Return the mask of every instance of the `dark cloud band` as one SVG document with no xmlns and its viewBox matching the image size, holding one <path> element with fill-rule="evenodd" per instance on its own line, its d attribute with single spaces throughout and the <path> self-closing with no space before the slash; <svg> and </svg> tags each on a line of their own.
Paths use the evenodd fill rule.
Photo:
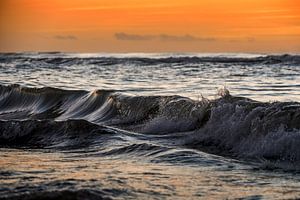
<svg viewBox="0 0 300 200">
<path fill-rule="evenodd" d="M 57 35 L 53 37 L 55 38 L 53 39 L 64 40 L 77 40 L 77 37 L 73 35 Z"/>
<path fill-rule="evenodd" d="M 162 41 L 180 41 L 184 42 L 195 41 L 209 42 L 216 41 L 216 39 L 214 38 L 208 38 L 196 37 L 188 34 L 184 35 L 172 35 L 166 34 L 152 35 L 148 35 L 130 34 L 122 32 L 119 32 L 114 35 L 117 40 L 139 41 L 161 40 Z"/>
</svg>

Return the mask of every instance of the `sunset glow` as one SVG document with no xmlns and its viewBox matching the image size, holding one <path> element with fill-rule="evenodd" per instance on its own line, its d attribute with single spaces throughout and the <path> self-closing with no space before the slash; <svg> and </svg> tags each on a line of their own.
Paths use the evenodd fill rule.
<svg viewBox="0 0 300 200">
<path fill-rule="evenodd" d="M 110 1 L 96 0 L 2 0 L 0 4 L 0 51 L 4 52 L 19 51 L 55 51 L 88 52 L 160 52 L 164 51 L 199 52 L 300 52 L 300 2 L 295 0 L 212 0 L 208 1 L 190 0 L 180 0 L 176 1 L 166 0 L 114 0 Z"/>
</svg>

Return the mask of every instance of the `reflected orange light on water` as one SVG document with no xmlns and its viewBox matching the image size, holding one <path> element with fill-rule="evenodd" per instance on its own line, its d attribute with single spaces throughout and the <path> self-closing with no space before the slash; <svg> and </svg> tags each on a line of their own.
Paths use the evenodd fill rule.
<svg viewBox="0 0 300 200">
<path fill-rule="evenodd" d="M 280 174 L 270 174 L 270 176 L 262 172 L 257 172 L 242 170 L 226 170 L 226 171 L 199 167 L 177 166 L 157 163 L 153 164 L 140 161 L 116 159 L 108 159 L 102 158 L 96 155 L 86 158 L 80 154 L 48 153 L 35 150 L 11 150 L 1 149 L 0 171 L 5 172 L 14 172 L 18 174 L 13 178 L 1 180 L 2 184 L 17 184 L 21 187 L 22 185 L 34 187 L 38 187 L 44 184 L 51 180 L 51 185 L 57 184 L 60 189 L 67 187 L 79 189 L 92 188 L 95 190 L 109 189 L 110 190 L 134 192 L 139 195 L 139 198 L 148 198 L 152 195 L 160 195 L 160 197 L 192 198 L 218 199 L 235 198 L 240 198 L 253 195 L 262 194 L 267 198 L 272 198 L 275 194 L 282 195 L 286 198 L 294 198 L 296 194 L 293 188 L 298 188 L 299 183 L 289 181 L 289 188 L 285 187 L 286 182 L 280 179 Z M 256 185 L 261 182 L 260 188 Z M 290 177 L 286 177 L 288 181 Z"/>
</svg>

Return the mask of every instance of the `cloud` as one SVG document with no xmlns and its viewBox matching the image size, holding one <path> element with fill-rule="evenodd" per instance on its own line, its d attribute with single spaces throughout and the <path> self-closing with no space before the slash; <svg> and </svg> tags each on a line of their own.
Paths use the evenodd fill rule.
<svg viewBox="0 0 300 200">
<path fill-rule="evenodd" d="M 188 34 L 180 36 L 172 35 L 162 34 L 158 36 L 160 40 L 165 41 L 198 41 L 209 42 L 217 40 L 214 38 L 206 38 L 196 37 Z"/>
<path fill-rule="evenodd" d="M 133 34 L 129 34 L 121 32 L 119 32 L 114 35 L 117 40 L 139 41 L 148 41 L 152 40 L 169 41 L 176 41 L 187 42 L 196 41 L 209 42 L 216 41 L 216 39 L 214 38 L 208 38 L 196 37 L 188 34 L 184 35 L 171 35 L 167 34 L 151 35 L 145 35 Z"/>
<path fill-rule="evenodd" d="M 255 42 L 257 40 L 253 37 L 248 37 L 247 36 L 246 41 L 251 42 Z"/>
<path fill-rule="evenodd" d="M 54 39 L 63 40 L 77 40 L 78 38 L 76 36 L 72 35 L 56 35 L 55 34 Z"/>
<path fill-rule="evenodd" d="M 121 32 L 119 33 L 115 33 L 115 38 L 118 40 L 129 40 L 140 41 L 151 40 L 155 39 L 156 36 L 154 35 L 145 35 L 129 34 Z"/>
<path fill-rule="evenodd" d="M 230 39 L 227 41 L 233 43 L 240 42 L 251 42 L 249 43 L 254 42 L 256 42 L 256 39 L 253 37 L 247 37 L 245 38 L 240 38 L 236 39 L 232 38 L 234 39 Z"/>
</svg>

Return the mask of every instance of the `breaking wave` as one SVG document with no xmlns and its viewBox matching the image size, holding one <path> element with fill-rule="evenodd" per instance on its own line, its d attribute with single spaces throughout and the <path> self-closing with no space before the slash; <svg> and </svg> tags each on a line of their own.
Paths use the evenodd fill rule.
<svg viewBox="0 0 300 200">
<path fill-rule="evenodd" d="M 231 96 L 227 90 L 222 90 L 220 98 L 212 100 L 204 99 L 198 101 L 179 96 L 132 96 L 109 90 L 97 90 L 92 92 L 81 90 L 65 90 L 47 87 L 43 88 L 30 88 L 14 85 L 2 86 L 0 88 L 0 147 L 21 147 L 26 146 L 44 148 L 57 148 L 61 147 L 76 148 L 84 146 L 103 144 L 112 138 L 123 140 L 130 136 L 142 139 L 145 143 L 119 148 L 106 150 L 106 154 L 115 154 L 144 151 L 144 155 L 167 150 L 171 146 L 179 146 L 242 159 L 251 159 L 293 163 L 298 165 L 300 161 L 300 103 L 296 102 L 259 102 L 247 98 Z M 156 142 L 164 145 L 155 145 Z"/>
<path fill-rule="evenodd" d="M 50 65 L 99 65 L 103 66 L 108 65 L 114 65 L 127 63 L 129 64 L 148 65 L 171 64 L 186 64 L 209 63 L 225 63 L 254 64 L 300 64 L 300 56 L 298 55 L 282 54 L 284 55 L 260 55 L 248 57 L 240 56 L 233 56 L 223 55 L 218 56 L 214 55 L 213 56 L 184 55 L 169 55 L 157 57 L 148 57 L 133 55 L 126 57 L 115 55 L 93 55 L 85 57 L 77 57 L 76 55 L 59 53 L 60 52 L 50 52 L 46 53 L 33 54 L 27 53 L 4 53 L 0 54 L 0 63 L 5 63 L 16 62 L 20 61 L 24 63 L 28 62 L 37 65 L 47 66 Z"/>
</svg>

